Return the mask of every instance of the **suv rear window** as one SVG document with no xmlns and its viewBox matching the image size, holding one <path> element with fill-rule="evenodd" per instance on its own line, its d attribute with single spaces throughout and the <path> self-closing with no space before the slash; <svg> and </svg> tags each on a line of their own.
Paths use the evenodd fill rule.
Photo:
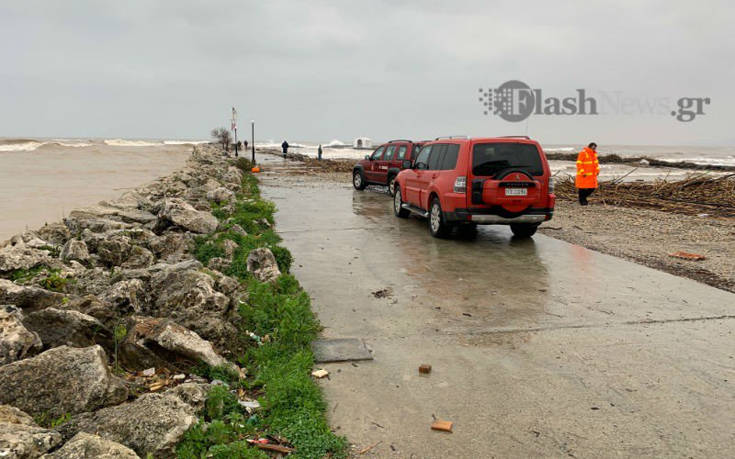
<svg viewBox="0 0 735 459">
<path fill-rule="evenodd" d="M 543 168 L 540 156 L 537 148 L 534 144 L 502 142 L 500 143 L 485 143 L 475 144 L 473 148 L 472 173 L 476 176 L 493 176 L 504 170 L 511 169 L 521 169 L 535 176 L 543 175 Z"/>
</svg>

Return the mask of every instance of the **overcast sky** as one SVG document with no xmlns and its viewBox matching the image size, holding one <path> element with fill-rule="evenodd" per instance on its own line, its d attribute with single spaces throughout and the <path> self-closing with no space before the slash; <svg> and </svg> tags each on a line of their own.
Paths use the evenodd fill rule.
<svg viewBox="0 0 735 459">
<path fill-rule="evenodd" d="M 227 125 L 232 104 L 240 111 L 241 131 L 255 118 L 257 138 L 327 141 L 365 136 L 380 139 L 399 137 L 424 138 L 452 134 L 485 135 L 528 134 L 546 143 L 580 143 L 593 139 L 606 144 L 735 144 L 733 125 L 735 104 L 735 8 L 727 1 L 502 2 L 476 1 L 287 1 L 62 1 L 4 0 L 0 6 L 0 136 L 60 136 L 150 138 L 206 138 L 211 127 Z M 628 114 L 588 116 L 531 116 L 526 122 L 514 123 L 483 114 L 477 88 L 495 87 L 510 79 L 519 79 L 548 96 L 568 97 L 581 87 L 593 95 L 613 94 L 646 104 L 668 98 L 670 106 L 663 115 L 642 114 L 628 106 Z M 679 97 L 711 97 L 703 115 L 688 123 L 677 122 L 669 113 Z"/>
</svg>

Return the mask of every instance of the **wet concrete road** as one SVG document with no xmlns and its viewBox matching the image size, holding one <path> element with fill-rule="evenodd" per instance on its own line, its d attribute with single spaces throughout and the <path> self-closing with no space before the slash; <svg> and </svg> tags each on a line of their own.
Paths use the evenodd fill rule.
<svg viewBox="0 0 735 459">
<path fill-rule="evenodd" d="M 423 220 L 394 218 L 389 197 L 380 191 L 353 191 L 352 186 L 283 174 L 276 159 L 263 160 L 267 172 L 261 176 L 263 194 L 278 205 L 277 227 L 296 260 L 292 270 L 313 298 L 313 307 L 324 327 L 324 337 L 363 337 L 375 356 L 372 362 L 329 364 L 330 379 L 319 381 L 329 402 L 330 425 L 360 448 L 380 442 L 364 457 L 467 458 L 544 456 L 603 457 L 617 456 L 732 457 L 735 453 L 735 295 L 540 235 L 529 241 L 515 241 L 505 227 L 484 227 L 476 240 L 432 239 Z M 429 431 L 434 417 L 455 422 L 453 434 Z M 432 374 L 420 377 L 417 367 L 424 362 L 433 365 Z M 375 298 L 372 292 L 388 287 L 393 291 L 387 298 Z"/>
</svg>

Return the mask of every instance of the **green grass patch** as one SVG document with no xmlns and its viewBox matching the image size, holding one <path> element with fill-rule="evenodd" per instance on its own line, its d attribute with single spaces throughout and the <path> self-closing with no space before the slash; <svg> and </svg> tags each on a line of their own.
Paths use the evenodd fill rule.
<svg viewBox="0 0 735 459">
<path fill-rule="evenodd" d="M 347 441 L 330 430 L 326 417 L 326 406 L 319 388 L 310 376 L 314 361 L 310 346 L 321 327 L 311 310 L 310 298 L 289 271 L 294 257 L 280 244 L 281 238 L 272 230 L 275 205 L 261 199 L 256 179 L 250 172 L 250 164 L 242 158 L 236 163 L 245 173 L 237 202 L 227 210 L 225 206 L 213 206 L 214 213 L 221 221 L 239 225 L 249 233 L 245 235 L 230 231 L 195 238 L 195 257 L 205 265 L 213 258 L 224 256 L 224 240 L 232 240 L 238 244 L 230 267 L 225 274 L 238 278 L 248 286 L 248 300 L 240 305 L 240 332 L 248 346 L 236 360 L 250 372 L 246 381 L 226 367 L 210 367 L 202 364 L 193 371 L 202 376 L 227 382 L 229 388 L 217 385 L 211 389 L 200 422 L 189 430 L 176 449 L 180 458 L 266 458 L 270 456 L 248 444 L 245 439 L 274 434 L 289 440 L 296 450 L 289 458 L 346 458 Z M 267 246 L 273 253 L 283 275 L 273 284 L 259 282 L 247 272 L 247 257 L 251 250 Z M 263 408 L 251 416 L 240 407 L 232 391 L 238 387 L 256 395 Z M 245 333 L 250 331 L 261 338 L 259 343 Z"/>
</svg>

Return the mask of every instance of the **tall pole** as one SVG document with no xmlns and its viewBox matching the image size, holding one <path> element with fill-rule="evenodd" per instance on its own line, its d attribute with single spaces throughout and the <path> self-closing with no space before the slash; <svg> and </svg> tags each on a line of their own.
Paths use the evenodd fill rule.
<svg viewBox="0 0 735 459">
<path fill-rule="evenodd" d="M 252 157 L 252 164 L 254 165 L 256 164 L 255 153 L 254 129 L 254 120 L 251 120 L 251 137 Z"/>
<path fill-rule="evenodd" d="M 234 132 L 235 156 L 236 157 L 238 157 L 237 131 L 237 115 L 234 105 L 232 108 L 232 116 L 231 127 Z"/>
</svg>

